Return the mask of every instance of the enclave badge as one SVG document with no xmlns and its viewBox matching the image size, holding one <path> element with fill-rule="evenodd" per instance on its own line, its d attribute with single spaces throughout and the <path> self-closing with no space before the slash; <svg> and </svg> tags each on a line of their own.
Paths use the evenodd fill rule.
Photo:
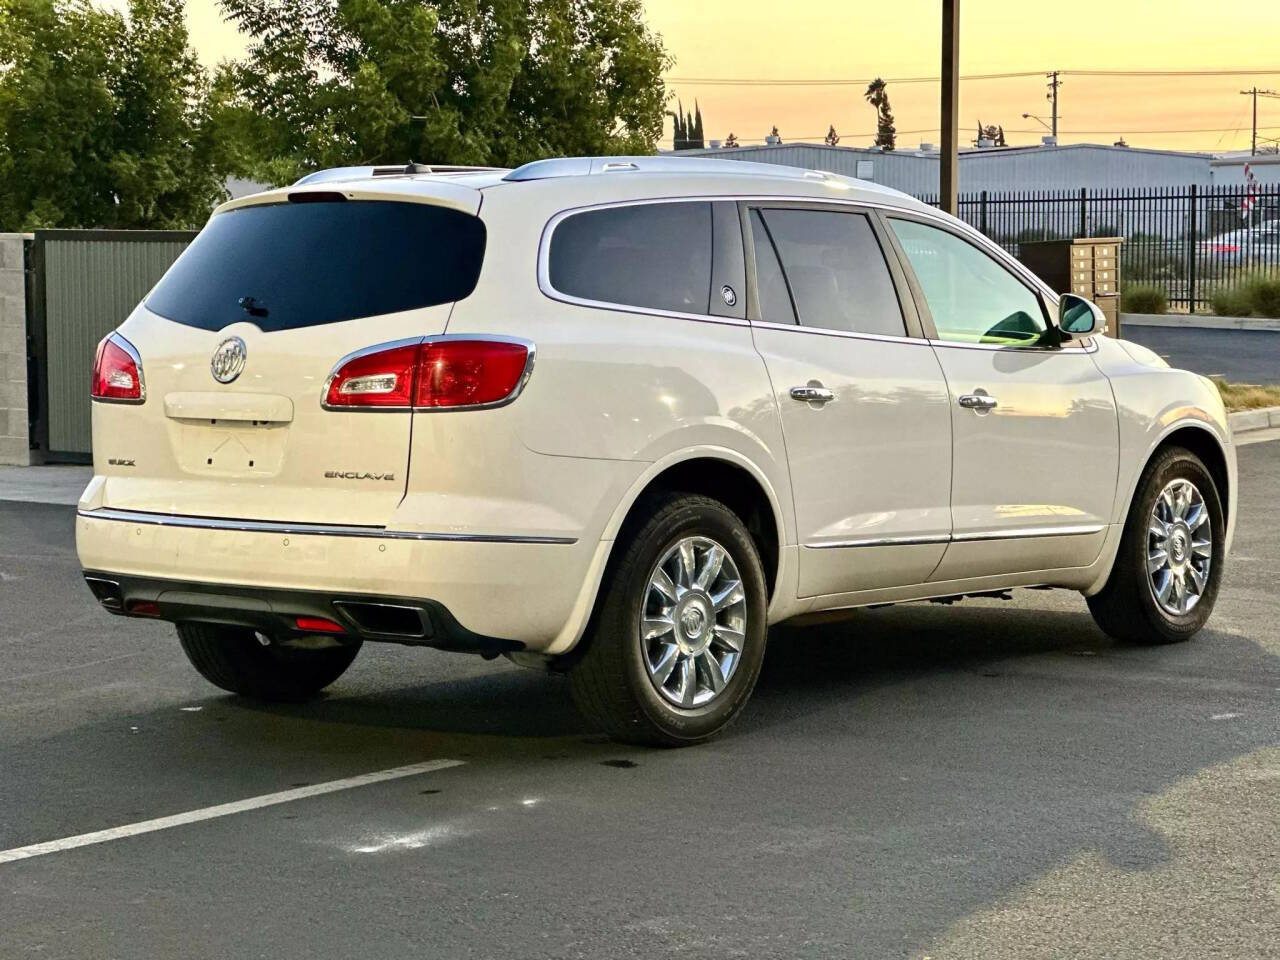
<svg viewBox="0 0 1280 960">
<path fill-rule="evenodd" d="M 394 481 L 396 476 L 392 473 L 375 473 L 359 471 L 326 471 L 324 475 L 326 479 L 369 480 L 379 480 Z"/>
<path fill-rule="evenodd" d="M 244 368 L 247 355 L 247 348 L 243 340 L 238 337 L 232 337 L 223 341 L 214 352 L 210 364 L 210 369 L 215 380 L 221 383 L 227 384 L 232 382 L 240 375 Z"/>
</svg>

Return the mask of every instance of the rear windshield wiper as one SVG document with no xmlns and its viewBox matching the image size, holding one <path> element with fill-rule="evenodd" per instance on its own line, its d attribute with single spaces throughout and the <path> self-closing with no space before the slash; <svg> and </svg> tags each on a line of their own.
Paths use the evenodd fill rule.
<svg viewBox="0 0 1280 960">
<path fill-rule="evenodd" d="M 250 315 L 257 317 L 263 317 L 267 316 L 269 312 L 266 306 L 252 296 L 248 296 L 239 298 L 238 302 L 242 309 Z"/>
</svg>

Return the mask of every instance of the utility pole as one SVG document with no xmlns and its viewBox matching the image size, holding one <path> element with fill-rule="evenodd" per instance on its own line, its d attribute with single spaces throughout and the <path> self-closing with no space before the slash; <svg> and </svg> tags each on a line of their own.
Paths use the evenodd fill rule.
<svg viewBox="0 0 1280 960">
<path fill-rule="evenodd" d="M 1046 95 L 1046 99 L 1051 101 L 1052 106 L 1051 121 L 1051 134 L 1056 144 L 1058 133 L 1058 121 L 1059 117 L 1058 106 L 1058 90 L 1062 83 L 1059 77 L 1060 71 L 1055 70 L 1046 75 L 1051 80 L 1047 85 L 1050 92 Z"/>
<path fill-rule="evenodd" d="M 941 142 L 939 193 L 940 209 L 954 216 L 958 214 L 958 148 L 959 138 L 958 117 L 960 0 L 942 0 L 941 102 L 940 107 Z"/>
<path fill-rule="evenodd" d="M 1277 97 L 1276 91 L 1270 90 L 1261 90 L 1255 86 L 1249 90 L 1240 91 L 1240 95 L 1247 95 L 1252 97 L 1252 128 L 1251 155 L 1257 155 L 1258 124 L 1257 101 L 1259 96 Z"/>
</svg>

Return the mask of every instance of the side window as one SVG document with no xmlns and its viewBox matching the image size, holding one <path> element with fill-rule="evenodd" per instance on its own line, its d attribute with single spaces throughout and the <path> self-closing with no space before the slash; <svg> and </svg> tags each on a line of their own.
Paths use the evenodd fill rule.
<svg viewBox="0 0 1280 960">
<path fill-rule="evenodd" d="M 573 214 L 559 223 L 552 236 L 549 254 L 549 271 L 552 287 L 561 293 L 588 300 L 674 312 L 700 314 L 708 313 L 712 251 L 712 218 L 710 202 L 681 202 L 628 205 Z"/>
<path fill-rule="evenodd" d="M 778 261 L 775 249 L 759 210 L 752 209 L 750 217 L 756 265 L 756 282 L 759 293 L 759 310 L 761 319 L 770 323 L 794 324 L 796 320 L 787 284 Z"/>
<path fill-rule="evenodd" d="M 907 335 L 902 311 L 883 251 L 866 214 L 813 209 L 777 208 L 761 212 L 788 281 L 799 323 L 803 326 L 898 337 Z"/>
<path fill-rule="evenodd" d="M 1031 345 L 1037 343 L 1047 326 L 1040 297 L 1007 269 L 977 247 L 949 232 L 914 221 L 890 219 L 890 223 L 909 260 L 922 289 L 940 339 L 947 341 L 1012 345 Z"/>
</svg>

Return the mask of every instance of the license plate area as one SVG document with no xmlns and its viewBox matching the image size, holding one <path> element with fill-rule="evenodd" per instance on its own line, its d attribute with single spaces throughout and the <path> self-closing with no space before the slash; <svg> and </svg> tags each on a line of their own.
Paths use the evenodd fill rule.
<svg viewBox="0 0 1280 960">
<path fill-rule="evenodd" d="M 229 478 L 277 476 L 282 468 L 289 424 L 253 420 L 172 420 L 170 426 L 177 461 L 182 472 L 200 476 Z"/>
</svg>

